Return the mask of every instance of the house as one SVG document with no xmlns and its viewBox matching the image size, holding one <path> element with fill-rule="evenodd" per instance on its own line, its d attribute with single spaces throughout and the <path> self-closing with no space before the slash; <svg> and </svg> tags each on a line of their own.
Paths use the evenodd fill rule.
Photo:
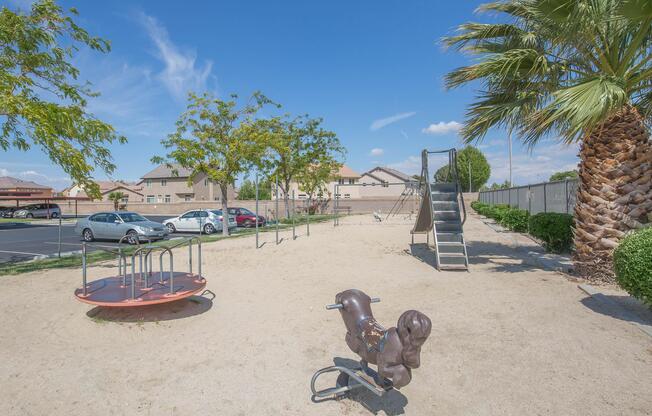
<svg viewBox="0 0 652 416">
<path fill-rule="evenodd" d="M 404 173 L 388 167 L 378 166 L 360 175 L 359 183 L 371 185 L 360 187 L 360 198 L 381 198 L 385 197 L 392 198 L 397 198 L 403 194 L 406 190 L 418 188 L 419 181 Z M 406 186 L 396 185 L 386 185 L 389 184 L 401 184 Z"/>
<path fill-rule="evenodd" d="M 53 189 L 50 187 L 38 184 L 34 182 L 15 178 L 7 176 L 0 177 L 0 197 L 38 197 L 49 198 L 53 197 Z"/>
<path fill-rule="evenodd" d="M 179 166 L 172 165 L 172 167 L 163 164 L 158 166 L 153 170 L 144 175 L 139 183 L 142 187 L 142 191 L 146 203 L 169 203 L 203 201 L 221 201 L 221 193 L 219 185 L 210 180 L 203 174 L 198 175 L 193 181 L 192 185 L 188 185 L 188 180 L 192 171 Z M 236 192 L 233 186 L 229 186 L 227 192 L 227 196 L 230 201 L 236 198 Z"/>
<path fill-rule="evenodd" d="M 315 195 L 312 197 L 332 198 L 336 184 L 355 184 L 359 182 L 360 175 L 347 166 L 343 164 L 333 176 L 332 180 L 326 184 L 326 192 L 321 195 Z M 342 198 L 351 199 L 359 198 L 359 187 L 345 187 L 340 187 L 340 193 Z M 295 182 L 291 182 L 288 192 L 291 198 L 293 191 L 296 199 L 307 199 L 308 195 L 300 189 L 299 184 Z M 279 192 L 279 198 L 284 198 L 283 193 L 280 189 Z"/>
<path fill-rule="evenodd" d="M 130 202 L 144 202 L 144 196 L 142 192 L 142 186 L 133 182 L 119 181 L 96 181 L 100 189 L 101 197 L 101 201 L 109 201 L 109 195 L 114 192 L 121 192 L 124 196 L 121 201 L 124 205 Z M 80 185 L 72 185 L 62 191 L 63 196 L 70 197 L 87 197 L 86 193 Z"/>
</svg>

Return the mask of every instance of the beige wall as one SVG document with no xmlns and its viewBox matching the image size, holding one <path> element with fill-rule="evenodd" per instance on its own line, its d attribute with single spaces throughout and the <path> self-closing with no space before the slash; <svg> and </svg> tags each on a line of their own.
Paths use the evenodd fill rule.
<svg viewBox="0 0 652 416">
<path fill-rule="evenodd" d="M 196 201 L 188 202 L 164 204 L 130 203 L 126 206 L 127 210 L 138 212 L 144 215 L 178 215 L 192 209 L 221 209 L 221 203 Z M 339 200 L 340 207 L 349 207 L 353 213 L 389 212 L 396 202 L 396 198 L 373 198 L 369 199 L 361 199 Z M 111 202 L 78 202 L 78 214 L 85 215 L 101 211 L 110 211 L 114 209 Z M 259 201 L 259 214 L 274 218 L 276 201 Z M 401 213 L 418 212 L 418 202 L 416 198 L 411 198 L 404 203 Z M 249 200 L 244 201 L 232 200 L 227 203 L 232 207 L 243 207 L 255 211 L 255 201 Z M 75 214 L 75 201 L 57 201 L 64 214 Z M 307 204 L 307 200 L 295 200 L 295 205 L 298 212 Z M 325 205 L 325 213 L 331 213 L 333 200 L 329 200 Z M 279 200 L 279 212 L 281 216 L 285 215 L 283 200 Z"/>
<path fill-rule="evenodd" d="M 399 198 L 406 188 L 400 185 L 384 186 L 380 186 L 381 182 L 378 180 L 368 175 L 363 174 L 359 181 L 361 183 L 376 184 L 373 186 L 360 187 L 359 194 L 361 198 L 379 197 L 394 198 Z M 385 182 L 390 183 L 402 182 L 399 179 L 383 171 L 377 170 L 372 174 Z"/>
<path fill-rule="evenodd" d="M 192 186 L 188 186 L 187 178 L 168 178 L 146 179 L 142 181 L 144 201 L 147 202 L 153 199 L 147 197 L 153 197 L 154 204 L 161 204 L 166 203 L 166 195 L 169 196 L 170 203 L 177 203 L 186 202 L 186 196 L 191 202 L 198 201 L 211 201 L 213 202 L 221 200 L 221 193 L 218 185 L 213 183 L 205 178 L 205 176 L 201 176 L 196 178 Z M 229 187 L 228 192 L 229 199 L 235 198 L 236 194 L 233 187 Z"/>
<path fill-rule="evenodd" d="M 361 197 L 359 187 L 340 187 L 341 198 L 346 199 L 357 199 Z M 293 191 L 296 199 L 307 199 L 307 196 L 305 192 L 300 190 L 298 183 L 291 181 L 288 193 L 292 198 L 292 193 Z M 332 198 L 334 193 L 335 185 L 339 182 L 335 181 L 330 181 L 326 186 L 324 198 Z M 342 181 L 348 184 L 350 179 L 351 179 L 357 184 L 359 179 L 347 178 Z M 284 198 L 282 190 L 279 193 L 279 198 Z M 274 190 L 274 184 L 272 184 L 272 193 Z"/>
</svg>

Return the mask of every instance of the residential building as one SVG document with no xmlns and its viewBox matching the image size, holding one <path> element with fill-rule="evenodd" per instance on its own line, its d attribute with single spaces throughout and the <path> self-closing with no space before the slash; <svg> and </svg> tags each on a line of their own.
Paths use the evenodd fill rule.
<svg viewBox="0 0 652 416">
<path fill-rule="evenodd" d="M 191 173 L 190 170 L 177 166 L 168 167 L 164 164 L 158 166 L 153 170 L 144 175 L 140 183 L 146 203 L 159 204 L 198 201 L 221 201 L 221 193 L 219 185 L 210 180 L 203 174 L 197 176 L 193 181 L 192 185 L 187 184 Z M 236 198 L 236 192 L 233 186 L 229 186 L 227 192 L 227 196 L 230 201 Z"/>
<path fill-rule="evenodd" d="M 34 182 L 15 178 L 7 176 L 0 177 L 0 197 L 39 197 L 48 198 L 53 197 L 53 189 L 50 187 L 38 184 Z"/>
<path fill-rule="evenodd" d="M 378 166 L 360 175 L 359 183 L 364 184 L 368 184 L 369 186 L 360 187 L 360 198 L 393 198 L 401 196 L 406 190 L 418 188 L 418 180 L 413 178 L 406 174 L 397 170 L 386 167 Z M 402 184 L 400 185 L 386 185 L 388 184 Z"/>
<path fill-rule="evenodd" d="M 336 184 L 357 184 L 361 176 L 346 165 L 342 165 L 339 169 L 337 173 L 334 174 L 332 180 L 326 184 L 326 191 L 321 195 L 316 195 L 313 197 L 332 198 Z M 344 186 L 340 188 L 341 198 L 350 199 L 355 199 L 359 198 L 359 187 L 348 187 Z M 293 191 L 296 199 L 307 199 L 308 195 L 302 190 L 300 188 L 298 183 L 291 182 L 288 192 L 291 198 Z M 279 189 L 279 198 L 283 198 L 283 192 Z"/>
<path fill-rule="evenodd" d="M 96 181 L 100 189 L 101 197 L 101 201 L 109 201 L 108 196 L 113 192 L 121 192 L 124 196 L 121 203 L 126 205 L 129 202 L 144 202 L 144 196 L 142 192 L 142 185 L 131 182 L 121 181 Z M 72 185 L 62 191 L 63 196 L 70 197 L 87 197 L 86 193 L 80 185 Z"/>
</svg>

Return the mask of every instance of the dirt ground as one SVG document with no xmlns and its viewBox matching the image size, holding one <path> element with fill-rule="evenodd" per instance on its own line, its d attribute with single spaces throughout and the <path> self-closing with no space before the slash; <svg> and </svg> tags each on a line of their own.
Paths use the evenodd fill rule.
<svg viewBox="0 0 652 416">
<path fill-rule="evenodd" d="M 410 246 L 410 222 L 399 217 L 389 223 L 375 223 L 370 215 L 346 218 L 337 229 L 329 223 L 312 225 L 309 239 L 303 228 L 295 241 L 287 231 L 282 242 L 275 246 L 273 233 L 262 235 L 266 244 L 256 251 L 252 236 L 204 246 L 203 267 L 214 300 L 207 295 L 171 305 L 130 312 L 102 310 L 76 301 L 72 292 L 81 283 L 81 270 L 59 270 L 0 278 L 0 415 L 398 415 L 652 415 L 652 339 L 630 323 L 604 312 L 599 305 L 563 275 L 530 267 L 510 236 L 497 233 L 472 216 L 465 226 L 471 260 L 471 272 L 436 272 L 432 253 L 423 246 L 424 236 L 417 236 L 417 244 Z M 338 360 L 355 358 L 344 342 L 345 329 L 338 312 L 324 310 L 338 291 L 355 287 L 383 300 L 373 306 L 377 320 L 389 328 L 404 310 L 416 308 L 432 318 L 433 330 L 422 351 L 421 368 L 414 371 L 411 384 L 380 399 L 364 392 L 339 401 L 312 403 L 308 384 L 314 371 Z M 93 267 L 89 278 L 93 279 L 116 273 L 111 267 Z M 174 258 L 177 265 L 183 264 L 185 251 Z M 335 380 L 324 379 L 320 388 Z"/>
</svg>

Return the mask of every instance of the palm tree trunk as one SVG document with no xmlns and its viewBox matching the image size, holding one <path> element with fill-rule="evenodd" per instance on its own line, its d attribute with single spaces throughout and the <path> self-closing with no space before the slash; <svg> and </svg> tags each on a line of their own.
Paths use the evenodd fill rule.
<svg viewBox="0 0 652 416">
<path fill-rule="evenodd" d="M 627 106 L 611 117 L 587 136 L 582 144 L 580 152 L 580 182 L 575 210 L 575 250 L 574 257 L 577 272 L 583 277 L 594 280 L 613 281 L 612 253 L 621 238 L 630 230 L 641 228 L 644 224 L 652 221 L 652 146 L 642 117 L 635 108 Z"/>
</svg>

